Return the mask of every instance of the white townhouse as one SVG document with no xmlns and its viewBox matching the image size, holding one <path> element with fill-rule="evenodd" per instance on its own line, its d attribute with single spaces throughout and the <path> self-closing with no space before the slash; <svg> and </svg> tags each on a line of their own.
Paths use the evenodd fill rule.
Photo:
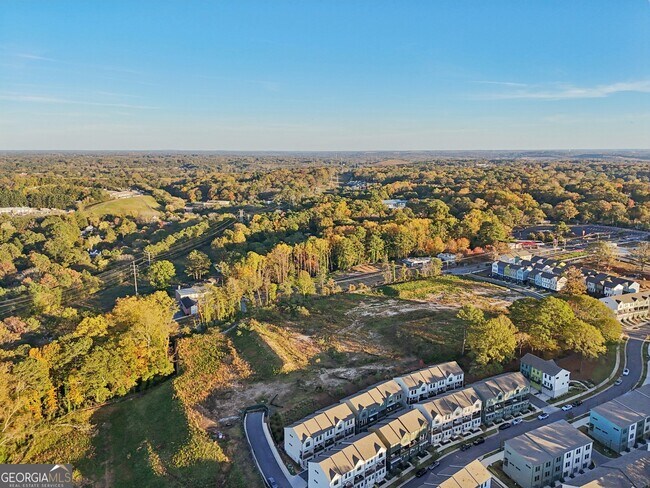
<svg viewBox="0 0 650 488">
<path fill-rule="evenodd" d="M 364 433 L 345 441 L 334 449 L 308 462 L 308 488 L 371 488 L 385 479 L 386 473 L 386 448 L 377 434 L 373 433 Z"/>
<path fill-rule="evenodd" d="M 560 367 L 552 360 L 544 360 L 528 352 L 521 360 L 520 365 L 520 371 L 530 382 L 531 386 L 552 398 L 568 393 L 570 382 L 570 372 Z"/>
<path fill-rule="evenodd" d="M 504 442 L 504 452 L 503 471 L 522 488 L 540 488 L 546 486 L 553 486 L 556 481 L 580 474 L 586 470 L 591 463 L 591 458 L 593 442 L 589 437 L 564 420 L 560 420 L 520 435 Z"/>
<path fill-rule="evenodd" d="M 286 454 L 302 467 L 306 467 L 308 460 L 318 453 L 339 443 L 344 439 L 355 434 L 355 415 L 347 404 L 336 404 L 322 410 L 318 411 L 302 420 L 284 428 L 284 447 Z"/>
<path fill-rule="evenodd" d="M 625 294 L 618 296 L 601 298 L 600 301 L 613 311 L 619 319 L 632 318 L 643 318 L 650 317 L 650 291 Z"/>
<path fill-rule="evenodd" d="M 446 391 L 462 387 L 464 382 L 464 373 L 456 361 L 451 361 L 422 369 L 407 375 L 395 378 L 395 380 L 400 386 L 404 393 L 408 404 L 414 403 Z"/>
<path fill-rule="evenodd" d="M 482 401 L 472 386 L 463 389 L 445 394 L 428 401 L 413 406 L 421 411 L 430 422 L 431 436 L 431 444 L 435 446 L 445 443 L 459 435 L 478 429 L 481 424 L 481 417 Z"/>
</svg>

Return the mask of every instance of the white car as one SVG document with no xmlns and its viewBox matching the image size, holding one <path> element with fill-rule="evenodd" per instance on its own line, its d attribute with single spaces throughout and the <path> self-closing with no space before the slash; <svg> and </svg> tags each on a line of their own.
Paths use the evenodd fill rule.
<svg viewBox="0 0 650 488">
<path fill-rule="evenodd" d="M 569 404 L 562 406 L 562 410 L 564 411 L 568 411 L 572 409 L 573 407 L 573 405 Z"/>
<path fill-rule="evenodd" d="M 511 421 L 512 425 L 517 425 L 523 422 L 523 419 L 519 418 L 516 418 Z"/>
<path fill-rule="evenodd" d="M 540 420 L 544 420 L 549 417 L 549 413 L 543 413 L 539 415 L 538 414 L 538 419 Z"/>
<path fill-rule="evenodd" d="M 625 368 L 623 371 L 622 375 L 624 376 L 628 376 L 630 373 L 629 369 Z"/>
<path fill-rule="evenodd" d="M 615 383 L 616 386 L 621 385 L 623 381 L 622 378 L 620 378 L 616 380 Z"/>
</svg>

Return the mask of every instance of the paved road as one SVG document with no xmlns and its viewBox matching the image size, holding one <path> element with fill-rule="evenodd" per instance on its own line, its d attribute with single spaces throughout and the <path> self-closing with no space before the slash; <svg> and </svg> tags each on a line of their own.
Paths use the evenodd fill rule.
<svg viewBox="0 0 650 488">
<path fill-rule="evenodd" d="M 421 486 L 436 486 L 454 473 L 474 460 L 488 453 L 501 448 L 504 441 L 546 424 L 565 418 L 567 414 L 561 410 L 550 414 L 549 418 L 543 421 L 535 420 L 527 421 L 503 431 L 498 431 L 498 434 L 487 437 L 485 443 L 474 447 L 464 452 L 456 451 L 440 460 L 440 466 L 434 471 L 421 478 L 415 478 L 403 485 L 410 488 Z M 613 399 L 634 388 L 641 376 L 642 370 L 641 351 L 644 338 L 650 333 L 650 322 L 636 331 L 628 330 L 630 337 L 626 349 L 626 366 L 630 371 L 629 376 L 623 377 L 622 385 L 614 386 L 584 401 L 582 405 L 572 410 L 574 416 L 578 416 L 589 411 L 593 407 Z M 605 458 L 594 451 L 594 461 L 598 464 L 603 462 Z"/>
<path fill-rule="evenodd" d="M 292 485 L 280 467 L 273 453 L 272 448 L 269 444 L 263 430 L 264 416 L 264 412 L 248 412 L 245 418 L 245 427 L 247 436 L 252 449 L 253 455 L 265 479 L 272 477 L 276 482 L 279 488 L 292 488 Z"/>
</svg>

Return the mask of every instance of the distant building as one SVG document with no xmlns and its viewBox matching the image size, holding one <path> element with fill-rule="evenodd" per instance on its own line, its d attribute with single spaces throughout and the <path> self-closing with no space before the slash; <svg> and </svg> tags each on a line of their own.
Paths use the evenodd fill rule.
<svg viewBox="0 0 650 488">
<path fill-rule="evenodd" d="M 650 384 L 624 394 L 617 398 L 591 409 L 589 421 L 589 434 L 595 439 L 608 448 L 620 453 L 632 447 L 641 440 L 650 438 Z"/>
<path fill-rule="evenodd" d="M 491 488 L 491 483 L 492 477 L 489 471 L 484 467 L 480 461 L 474 460 L 466 466 L 457 471 L 448 478 L 437 485 L 438 488 Z"/>
<path fill-rule="evenodd" d="M 456 264 L 457 260 L 457 255 L 454 253 L 446 253 L 445 252 L 437 254 L 437 258 L 439 258 L 443 263 L 448 264 Z"/>
<path fill-rule="evenodd" d="M 646 488 L 650 486 L 650 451 L 640 449 L 621 457 L 613 459 L 597 467 L 589 472 L 579 476 L 562 484 L 562 488 Z"/>
<path fill-rule="evenodd" d="M 464 372 L 455 361 L 444 363 L 428 367 L 394 379 L 400 386 L 405 394 L 406 402 L 410 404 L 414 403 L 446 391 L 462 387 L 464 382 Z"/>
<path fill-rule="evenodd" d="M 602 302 L 616 314 L 619 319 L 632 318 L 646 318 L 650 317 L 650 291 L 632 293 L 602 298 L 599 300 Z"/>
<path fill-rule="evenodd" d="M 429 422 L 422 412 L 416 409 L 413 409 L 399 415 L 391 417 L 380 423 L 370 428 L 369 431 L 377 434 L 387 449 L 387 467 L 389 471 L 394 469 L 403 463 L 407 462 L 418 454 L 426 449 L 430 442 L 429 431 Z"/>
<path fill-rule="evenodd" d="M 386 473 L 386 448 L 377 434 L 373 433 L 364 433 L 345 441 L 340 445 L 325 454 L 311 460 L 308 464 L 308 488 L 343 488 L 347 487 L 362 488 L 371 488 L 385 479 Z"/>
<path fill-rule="evenodd" d="M 322 410 L 318 411 L 302 420 L 284 428 L 284 447 L 286 454 L 302 467 L 306 467 L 308 461 L 316 455 L 327 449 L 339 444 L 343 440 L 355 434 L 355 415 L 347 404 L 336 404 Z"/>
<path fill-rule="evenodd" d="M 604 273 L 597 273 L 592 270 L 583 270 L 587 292 L 595 296 L 616 296 L 631 293 L 637 293 L 640 289 L 640 284 L 633 280 L 614 276 Z"/>
<path fill-rule="evenodd" d="M 191 287 L 182 288 L 179 286 L 175 291 L 175 298 L 181 309 L 185 315 L 194 315 L 199 313 L 199 301 L 208 291 L 207 287 L 203 285 L 195 285 Z"/>
<path fill-rule="evenodd" d="M 421 268 L 430 263 L 431 263 L 431 257 L 412 257 L 410 258 L 406 258 L 401 261 L 409 268 Z"/>
<path fill-rule="evenodd" d="M 483 404 L 482 414 L 483 418 L 483 423 L 490 424 L 519 414 L 529 409 L 530 404 L 529 399 L 530 385 L 528 380 L 519 372 L 513 373 L 505 373 L 473 384 L 474 389 L 480 398 Z"/>
<path fill-rule="evenodd" d="M 426 416 L 430 423 L 431 445 L 438 446 L 444 444 L 461 435 L 478 429 L 481 424 L 482 401 L 474 388 L 468 387 L 463 389 L 445 394 L 423 403 L 419 403 L 414 406 Z"/>
<path fill-rule="evenodd" d="M 593 441 L 588 437 L 563 419 L 504 441 L 504 452 L 503 471 L 514 481 L 524 488 L 540 488 L 585 471 L 591 463 Z"/>
<path fill-rule="evenodd" d="M 532 387 L 552 398 L 568 393 L 570 380 L 570 373 L 568 370 L 561 368 L 552 360 L 544 360 L 532 354 L 528 353 L 521 359 L 520 366 L 520 372 L 529 380 Z"/>
<path fill-rule="evenodd" d="M 355 415 L 357 432 L 375 423 L 406 404 L 406 397 L 400 385 L 394 380 L 389 380 L 377 384 L 359 393 L 341 400 L 341 402 L 347 404 Z"/>
<path fill-rule="evenodd" d="M 386 200 L 382 200 L 382 202 L 387 208 L 392 209 L 398 209 L 405 208 L 407 203 L 407 200 L 397 199 L 390 199 Z"/>
</svg>

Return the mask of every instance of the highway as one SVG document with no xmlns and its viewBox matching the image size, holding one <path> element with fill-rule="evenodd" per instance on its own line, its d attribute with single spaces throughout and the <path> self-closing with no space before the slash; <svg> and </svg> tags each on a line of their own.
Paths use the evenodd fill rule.
<svg viewBox="0 0 650 488">
<path fill-rule="evenodd" d="M 458 450 L 440 459 L 440 466 L 423 477 L 419 478 L 414 478 L 403 486 L 407 488 L 436 486 L 464 466 L 486 454 L 501 448 L 504 441 L 546 424 L 563 419 L 567 419 L 567 414 L 560 410 L 550 414 L 549 418 L 543 421 L 536 419 L 527 421 L 503 431 L 497 430 L 497 434 L 486 437 L 486 442 L 463 452 Z M 650 332 L 650 321 L 637 330 L 628 330 L 629 338 L 625 352 L 626 366 L 631 372 L 628 376 L 621 377 L 623 381 L 620 385 L 611 387 L 584 401 L 582 405 L 573 408 L 572 413 L 575 417 L 588 412 L 591 408 L 613 399 L 633 389 L 641 377 L 642 371 L 641 353 L 643 341 Z M 594 461 L 603 460 L 594 450 Z"/>
</svg>

